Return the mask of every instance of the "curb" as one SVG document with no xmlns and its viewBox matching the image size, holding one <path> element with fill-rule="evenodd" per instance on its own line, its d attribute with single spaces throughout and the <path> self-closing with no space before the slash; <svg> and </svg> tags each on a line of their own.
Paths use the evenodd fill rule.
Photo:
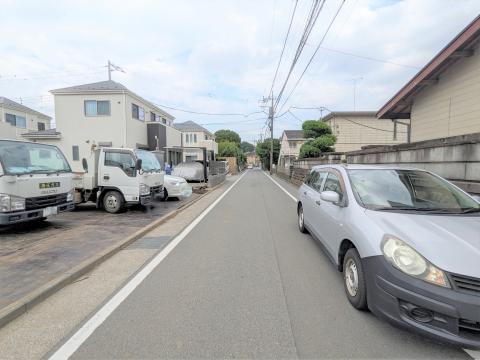
<svg viewBox="0 0 480 360">
<path fill-rule="evenodd" d="M 195 199 L 152 222 L 136 232 L 117 243 L 105 249 L 95 256 L 82 262 L 69 270 L 57 278 L 43 285 L 21 298 L 1 309 L 0 310 L 0 328 L 4 326 L 16 318 L 25 313 L 38 304 L 64 287 L 72 283 L 81 276 L 87 273 L 97 266 L 111 257 L 121 250 L 145 235 L 161 224 L 174 217 L 212 192 L 223 185 L 225 181 L 211 188 L 208 192 L 201 194 Z"/>
</svg>

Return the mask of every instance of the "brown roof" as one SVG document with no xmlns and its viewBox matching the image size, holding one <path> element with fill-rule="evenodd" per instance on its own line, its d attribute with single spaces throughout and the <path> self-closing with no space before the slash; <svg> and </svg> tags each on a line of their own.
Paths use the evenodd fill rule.
<svg viewBox="0 0 480 360">
<path fill-rule="evenodd" d="M 473 55 L 473 48 L 480 42 L 480 16 L 478 16 L 465 28 L 445 47 L 423 68 L 392 98 L 378 111 L 377 118 L 400 119 L 406 119 L 410 118 L 412 98 L 425 87 L 436 83 L 440 74 L 446 70 L 461 58 Z"/>
</svg>

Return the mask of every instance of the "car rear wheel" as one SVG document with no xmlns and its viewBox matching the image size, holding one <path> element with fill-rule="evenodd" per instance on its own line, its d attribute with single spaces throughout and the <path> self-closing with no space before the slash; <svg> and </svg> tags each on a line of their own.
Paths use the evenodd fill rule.
<svg viewBox="0 0 480 360">
<path fill-rule="evenodd" d="M 343 263 L 343 272 L 345 292 L 348 299 L 352 306 L 358 310 L 367 310 L 367 292 L 365 280 L 365 276 L 360 256 L 355 248 L 350 248 L 346 254 Z"/>
<path fill-rule="evenodd" d="M 168 199 L 168 195 L 169 197 L 167 189 L 164 186 L 163 191 L 161 197 L 162 201 L 167 201 Z"/>
<path fill-rule="evenodd" d="M 119 192 L 115 191 L 110 191 L 105 194 L 105 195 L 103 199 L 103 206 L 106 211 L 110 213 L 117 213 L 121 211 L 123 209 L 124 205 L 124 201 L 122 196 Z"/>
<path fill-rule="evenodd" d="M 304 215 L 303 208 L 300 204 L 300 206 L 298 210 L 298 223 L 299 231 L 303 233 L 307 233 L 308 232 L 306 228 L 305 229 L 304 219 Z"/>
</svg>

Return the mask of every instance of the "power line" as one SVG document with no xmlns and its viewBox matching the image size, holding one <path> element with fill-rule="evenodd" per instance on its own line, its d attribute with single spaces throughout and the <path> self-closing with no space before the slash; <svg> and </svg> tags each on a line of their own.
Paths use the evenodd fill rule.
<svg viewBox="0 0 480 360">
<path fill-rule="evenodd" d="M 317 47 L 312 55 L 309 60 L 305 68 L 295 84 L 293 88 L 280 108 L 280 112 L 285 105 L 295 90 L 302 79 L 308 68 L 312 62 L 318 51 L 321 45 L 325 39 L 329 32 L 335 20 L 340 12 L 342 8 L 345 3 L 345 0 L 342 0 L 342 1 L 334 16 L 328 26 L 326 30 Z"/>
<path fill-rule="evenodd" d="M 323 47 L 319 47 L 323 50 L 324 50 L 337 53 L 362 59 L 376 62 L 389 64 L 397 66 L 415 69 L 417 70 L 421 68 L 421 67 L 411 65 L 403 64 L 387 60 L 356 54 L 347 52 L 340 50 Z"/>
<path fill-rule="evenodd" d="M 248 117 L 255 114 L 263 113 L 263 111 L 259 111 L 248 113 L 216 113 L 202 112 L 191 110 L 183 109 L 156 103 L 152 102 L 155 105 L 159 107 L 163 107 L 172 110 L 174 110 L 188 113 L 201 115 L 218 116 L 239 116 Z"/>
<path fill-rule="evenodd" d="M 298 0 L 295 0 L 295 4 L 293 10 L 289 25 L 285 39 L 283 45 L 279 60 L 276 68 L 274 77 L 272 83 L 271 89 L 270 91 L 270 95 L 273 95 L 273 90 L 276 79 L 281 62 L 286 46 L 286 45 L 290 32 L 294 18 L 298 3 Z"/>
</svg>

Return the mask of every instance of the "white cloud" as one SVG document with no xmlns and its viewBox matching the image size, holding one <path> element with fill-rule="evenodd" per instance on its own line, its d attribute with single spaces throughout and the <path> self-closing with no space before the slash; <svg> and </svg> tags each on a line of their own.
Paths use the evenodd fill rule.
<svg viewBox="0 0 480 360">
<path fill-rule="evenodd" d="M 249 113 L 259 110 L 258 100 L 268 92 L 293 7 L 293 0 L 195 0 L 160 1 L 138 0 L 134 2 L 102 1 L 62 1 L 22 2 L 10 0 L 3 2 L 0 17 L 0 30 L 2 37 L 0 48 L 0 94 L 15 99 L 22 97 L 25 104 L 53 116 L 53 101 L 47 90 L 83 83 L 105 80 L 107 58 L 126 69 L 126 74 L 114 73 L 113 78 L 144 97 L 158 103 L 207 112 Z M 403 0 L 348 0 L 323 46 L 352 53 L 421 67 L 479 13 L 480 3 L 476 0 Z M 352 109 L 353 103 L 353 87 L 350 79 L 362 77 L 357 86 L 357 109 L 377 109 L 415 73 L 415 69 L 380 63 L 320 50 L 304 78 L 287 105 L 308 106 L 326 106 L 334 110 Z M 231 123 L 231 125 L 208 125 L 213 130 L 229 126 L 248 140 L 257 137 L 264 124 L 262 113 L 249 117 L 210 117 L 171 111 L 179 121 L 192 119 L 200 123 Z M 277 83 L 277 91 L 284 78 L 303 27 L 310 1 L 299 0 L 297 14 Z M 340 2 L 336 0 L 328 0 L 292 79 L 294 83 Z M 301 123 L 289 114 L 277 120 L 276 137 L 286 128 L 298 128 Z M 318 117 L 320 112 L 295 110 L 295 114 L 304 118 Z"/>
</svg>

